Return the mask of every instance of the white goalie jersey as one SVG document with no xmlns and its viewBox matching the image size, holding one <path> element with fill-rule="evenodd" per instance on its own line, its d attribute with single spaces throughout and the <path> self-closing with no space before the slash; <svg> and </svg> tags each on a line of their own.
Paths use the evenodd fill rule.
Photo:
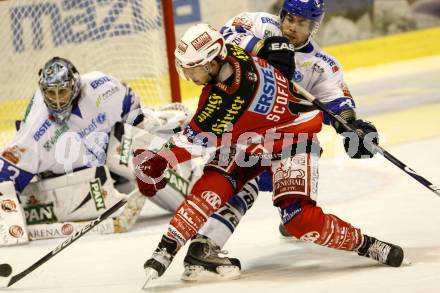
<svg viewBox="0 0 440 293">
<path fill-rule="evenodd" d="M 105 164 L 106 150 L 109 139 L 109 135 L 116 122 L 125 120 L 128 114 L 139 107 L 139 101 L 132 91 L 114 78 L 101 72 L 91 72 L 81 76 L 81 89 L 79 101 L 73 108 L 69 119 L 63 124 L 57 124 L 51 119 L 40 90 L 36 91 L 28 108 L 26 116 L 15 138 L 3 152 L 0 157 L 0 181 L 13 181 L 18 192 L 22 191 L 36 174 L 49 171 L 56 174 L 64 174 L 80 168 L 99 166 Z"/>
</svg>

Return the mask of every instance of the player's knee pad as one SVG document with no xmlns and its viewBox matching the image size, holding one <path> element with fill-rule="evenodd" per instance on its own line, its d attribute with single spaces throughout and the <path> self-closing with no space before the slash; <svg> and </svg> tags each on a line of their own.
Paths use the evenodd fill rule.
<svg viewBox="0 0 440 293">
<path fill-rule="evenodd" d="M 214 171 L 206 171 L 203 175 L 195 184 L 192 189 L 191 195 L 187 197 L 187 201 L 189 201 L 199 207 L 202 212 L 208 217 L 212 215 L 215 212 L 227 202 L 232 196 L 234 192 L 233 187 L 229 184 L 229 180 L 222 174 Z"/>
<path fill-rule="evenodd" d="M 287 231 L 292 235 L 304 241 L 311 242 L 320 245 L 336 249 L 352 251 L 361 243 L 362 235 L 359 229 L 355 228 L 350 224 L 333 215 L 324 213 L 321 208 L 316 206 L 310 202 L 306 201 L 297 200 L 291 201 L 287 204 L 285 203 L 279 208 L 283 223 Z"/>
<path fill-rule="evenodd" d="M 191 191 L 192 195 L 203 198 L 206 192 L 212 192 L 217 194 L 221 200 L 221 204 L 217 208 L 217 209 L 225 202 L 229 200 L 234 193 L 234 189 L 226 175 L 216 171 L 205 170 L 204 174 L 197 181 L 194 185 Z"/>
</svg>

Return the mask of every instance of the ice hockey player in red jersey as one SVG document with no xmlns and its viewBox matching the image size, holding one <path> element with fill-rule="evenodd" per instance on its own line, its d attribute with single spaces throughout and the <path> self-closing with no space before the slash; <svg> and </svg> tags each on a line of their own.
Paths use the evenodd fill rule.
<svg viewBox="0 0 440 293">
<path fill-rule="evenodd" d="M 342 117 L 350 124 L 378 142 L 377 130 L 373 124 L 357 117 L 355 102 L 343 78 L 343 72 L 342 65 L 332 56 L 323 51 L 313 39 L 319 28 L 325 13 L 325 5 L 324 0 L 311 1 L 293 0 L 285 0 L 278 16 L 264 12 L 242 12 L 228 20 L 221 28 L 220 32 L 227 43 L 237 45 L 249 52 L 257 53 L 264 44 L 265 39 L 274 36 L 285 36 L 295 48 L 295 65 L 293 78 L 296 83 L 308 91 L 328 108 Z M 182 276 L 182 280 L 190 280 L 223 279 L 237 276 L 240 272 L 239 266 L 235 268 L 235 274 L 231 275 L 232 266 L 227 267 L 228 259 L 239 265 L 239 260 L 225 256 L 220 256 L 219 253 L 248 209 L 237 210 L 227 204 L 212 216 L 192 240 L 188 248 L 184 261 L 185 270 Z M 350 132 L 343 133 L 344 128 L 324 113 L 324 124 L 333 125 L 336 131 L 343 134 L 344 147 L 351 159 L 370 158 L 374 155 L 365 147 L 357 147 L 357 136 Z M 258 189 L 252 196 L 253 200 L 257 199 L 259 191 L 272 191 L 272 174 L 265 172 L 259 176 Z M 232 215 L 227 218 L 233 229 L 226 230 L 220 225 L 225 222 L 225 217 L 220 219 L 220 215 Z M 279 228 L 280 232 L 287 237 L 292 238 L 281 221 Z M 316 168 L 316 161 L 306 162 L 306 167 Z M 277 63 L 276 56 L 272 56 L 271 64 Z M 312 200 L 317 201 L 317 194 L 311 196 Z M 240 202 L 232 197 L 231 202 Z M 354 148 L 349 148 L 352 143 L 356 144 Z M 283 66 L 282 62 L 278 62 L 278 66 Z"/>
<path fill-rule="evenodd" d="M 253 57 L 238 46 L 226 44 L 222 36 L 209 25 L 199 24 L 188 29 L 180 41 L 175 52 L 177 66 L 182 76 L 198 85 L 204 85 L 195 114 L 183 133 L 173 136 L 167 146 L 157 154 L 147 151 L 138 154 L 134 159 L 139 190 L 146 195 L 153 194 L 165 184 L 163 172 L 167 167 L 173 167 L 198 155 L 212 154 L 211 160 L 206 166 L 203 173 L 175 214 L 152 256 L 144 265 L 148 281 L 163 274 L 180 248 L 196 233 L 209 217 L 234 195 L 248 181 L 264 171 L 273 173 L 273 203 L 279 209 L 286 231 L 300 239 L 331 248 L 356 252 L 391 266 L 401 266 L 404 251 L 399 247 L 362 234 L 359 229 L 333 215 L 324 213 L 313 199 L 317 191 L 317 163 L 321 150 L 316 135 L 321 129 L 323 116 L 321 112 L 312 107 L 307 107 L 299 97 L 293 95 L 290 82 L 294 72 L 294 48 L 285 37 L 267 38 L 257 55 L 263 58 Z"/>
</svg>

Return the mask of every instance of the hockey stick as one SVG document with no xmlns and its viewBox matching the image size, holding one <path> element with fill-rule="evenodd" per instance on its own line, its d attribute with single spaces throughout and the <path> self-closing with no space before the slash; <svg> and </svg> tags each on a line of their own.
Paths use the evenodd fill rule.
<svg viewBox="0 0 440 293">
<path fill-rule="evenodd" d="M 440 188 L 439 188 L 416 172 L 405 164 L 392 155 L 387 151 L 379 145 L 367 140 L 365 141 L 373 152 L 377 152 L 381 154 L 388 160 L 423 185 L 432 191 L 440 197 Z M 326 113 L 333 119 L 340 123 L 346 130 L 356 133 L 363 141 L 365 134 L 356 132 L 356 130 L 351 126 L 341 117 L 329 109 L 320 101 L 306 90 L 300 86 L 296 83 L 292 82 L 294 91 L 301 95 L 316 106 L 320 110 Z"/>
<path fill-rule="evenodd" d="M 139 191 L 136 189 L 119 201 L 114 205 L 107 210 L 97 218 L 86 225 L 79 231 L 78 231 L 59 245 L 54 249 L 40 259 L 29 267 L 23 271 L 15 275 L 13 275 L 5 287 L 9 287 L 23 278 L 56 255 L 92 229 L 115 212 L 120 208 L 125 205 L 130 197 Z"/>
</svg>

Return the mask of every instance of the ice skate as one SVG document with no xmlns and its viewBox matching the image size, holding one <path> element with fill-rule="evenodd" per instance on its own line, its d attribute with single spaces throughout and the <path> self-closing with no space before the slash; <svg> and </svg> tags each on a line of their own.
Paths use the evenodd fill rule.
<svg viewBox="0 0 440 293">
<path fill-rule="evenodd" d="M 163 236 L 161 241 L 150 259 L 147 260 L 144 265 L 144 269 L 146 274 L 146 280 L 142 288 L 146 289 L 146 287 L 150 282 L 152 280 L 162 276 L 171 263 L 176 253 L 177 249 L 177 245 L 176 241 L 165 236 Z"/>
<path fill-rule="evenodd" d="M 290 235 L 288 231 L 287 231 L 285 227 L 281 222 L 279 225 L 279 231 L 281 235 L 281 238 L 291 241 L 296 242 L 301 240 L 292 235 Z"/>
<path fill-rule="evenodd" d="M 363 242 L 360 248 L 357 249 L 358 254 L 375 260 L 381 263 L 394 267 L 398 267 L 402 264 L 404 257 L 404 252 L 402 248 L 396 245 L 389 243 L 381 241 L 373 237 L 367 235 L 363 235 Z"/>
<path fill-rule="evenodd" d="M 192 241 L 188 249 L 187 254 L 184 259 L 184 264 L 185 270 L 181 278 L 183 281 L 197 281 L 220 280 L 226 280 L 235 279 L 240 276 L 241 265 L 239 259 L 219 256 L 219 254 L 227 254 L 227 251 L 223 251 L 208 238 L 202 235 L 197 235 Z"/>
</svg>

